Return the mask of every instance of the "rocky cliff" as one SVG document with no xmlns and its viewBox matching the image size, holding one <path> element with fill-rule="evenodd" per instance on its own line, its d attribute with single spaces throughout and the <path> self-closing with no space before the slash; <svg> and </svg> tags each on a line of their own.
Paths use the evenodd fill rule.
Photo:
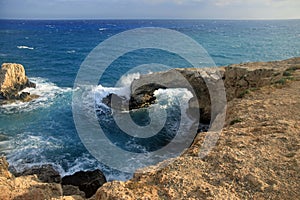
<svg viewBox="0 0 300 200">
<path fill-rule="evenodd" d="M 33 87 L 37 86 L 34 83 L 30 82 L 26 75 L 25 76 L 25 71 L 24 67 L 20 64 L 10 63 L 3 63 L 0 72 L 0 101 L 7 100 L 22 100 L 26 101 L 30 100 L 30 94 L 25 92 L 20 93 L 20 90 L 21 91 L 27 87 Z"/>
<path fill-rule="evenodd" d="M 117 181 L 106 183 L 97 191 L 96 199 L 116 199 L 120 200 L 135 199 L 268 199 L 298 199 L 300 195 L 300 114 L 300 57 L 287 60 L 267 63 L 262 62 L 231 65 L 226 68 L 222 68 L 228 102 L 227 107 L 226 123 L 217 144 L 207 156 L 201 159 L 199 153 L 205 138 L 209 133 L 199 133 L 190 148 L 180 157 L 159 164 L 137 172 L 131 180 L 125 182 Z M 183 73 L 190 73 L 199 69 L 188 69 Z M 169 72 L 164 72 L 158 75 L 162 77 Z"/>
</svg>

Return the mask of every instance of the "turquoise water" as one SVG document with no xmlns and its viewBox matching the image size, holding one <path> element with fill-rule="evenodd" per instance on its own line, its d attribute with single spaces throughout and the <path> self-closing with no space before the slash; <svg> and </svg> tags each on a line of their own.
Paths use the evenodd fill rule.
<svg viewBox="0 0 300 200">
<path fill-rule="evenodd" d="M 72 114 L 72 88 L 78 69 L 88 53 L 101 42 L 118 33 L 135 28 L 146 27 L 163 27 L 179 31 L 191 37 L 204 47 L 217 65 L 225 65 L 236 63 L 254 61 L 265 61 L 286 59 L 291 57 L 300 56 L 300 20 L 266 21 L 187 20 L 102 20 L 58 21 L 46 21 L 0 20 L 0 62 L 14 62 L 23 64 L 26 69 L 27 75 L 32 81 L 37 83 L 38 87 L 30 92 L 40 95 L 39 99 L 30 103 L 19 103 L 0 107 L 0 134 L 4 136 L 0 144 L 0 152 L 6 155 L 11 165 L 18 170 L 35 164 L 52 163 L 63 174 L 69 174 L 79 170 L 85 170 L 101 168 L 109 179 L 126 179 L 131 175 L 122 173 L 103 165 L 90 155 L 78 137 L 75 127 Z M 190 65 L 181 58 L 169 53 L 151 49 L 145 49 L 124 55 L 114 63 L 100 82 L 104 87 L 112 86 L 130 67 L 152 62 L 161 63 L 175 67 L 190 67 Z M 111 137 L 114 137 L 114 125 L 107 114 L 98 113 L 100 118 L 112 133 Z M 176 118 L 173 123 L 169 123 L 167 130 L 176 130 Z M 137 120 L 141 113 L 135 113 Z M 175 104 L 173 115 L 177 113 Z M 123 84 L 130 84 L 126 80 Z"/>
</svg>

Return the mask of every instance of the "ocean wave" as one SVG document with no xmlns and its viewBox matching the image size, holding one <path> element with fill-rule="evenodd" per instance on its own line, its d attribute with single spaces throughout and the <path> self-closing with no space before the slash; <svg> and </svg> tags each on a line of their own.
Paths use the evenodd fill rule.
<svg viewBox="0 0 300 200">
<path fill-rule="evenodd" d="M 102 100 L 102 99 L 106 97 L 110 94 L 115 94 L 119 96 L 126 97 L 124 98 L 129 99 L 130 97 L 130 86 L 134 79 L 136 79 L 140 78 L 140 73 L 131 73 L 133 74 L 128 74 L 121 77 L 119 81 L 117 82 L 116 87 L 104 87 L 101 85 L 96 86 L 92 91 L 92 92 L 95 96 L 95 101 L 97 105 L 103 105 Z"/>
<path fill-rule="evenodd" d="M 101 101 L 110 94 L 114 94 L 125 98 L 129 101 L 131 91 L 130 87 L 133 80 L 140 78 L 140 73 L 132 73 L 134 74 L 129 74 L 122 76 L 118 82 L 117 81 L 116 87 L 106 87 L 99 85 L 94 88 L 89 92 L 83 95 L 94 95 L 95 102 L 83 102 L 90 109 L 95 109 L 95 104 L 97 108 L 102 108 L 103 113 L 105 113 L 108 107 Z M 159 89 L 154 92 L 154 97 L 155 95 L 157 104 L 151 106 L 159 106 L 160 109 L 164 109 L 177 105 L 181 104 L 183 110 L 185 111 L 189 108 L 187 102 L 193 97 L 192 93 L 186 88 L 172 88 L 168 89 Z"/>
<path fill-rule="evenodd" d="M 8 55 L 4 53 L 0 53 L 1 58 L 2 57 L 6 57 Z"/>
<path fill-rule="evenodd" d="M 97 160 L 90 155 L 91 154 L 83 153 L 81 156 L 77 157 L 74 161 L 70 161 L 67 163 L 68 167 L 67 171 L 62 169 L 58 172 L 60 172 L 61 177 L 74 174 L 75 172 L 82 171 L 90 171 L 94 170 L 99 169 L 103 172 L 107 180 L 110 181 L 117 180 L 124 181 L 129 179 L 132 178 L 132 174 L 129 174 L 115 170 L 112 169 L 102 164 Z M 60 169 L 59 166 L 58 169 Z"/>
<path fill-rule="evenodd" d="M 102 31 L 104 31 L 108 29 L 106 28 L 100 28 L 97 30 Z"/>
<path fill-rule="evenodd" d="M 6 151 L 2 152 L 6 154 L 7 159 L 10 164 L 10 168 L 17 172 L 21 172 L 29 168 L 36 166 L 40 166 L 50 164 L 63 177 L 64 176 L 73 174 L 79 171 L 89 171 L 99 169 L 103 172 L 108 180 L 128 180 L 132 175 L 113 170 L 107 167 L 102 164 L 97 160 L 87 153 L 83 153 L 80 155 L 76 156 L 76 159 L 72 159 L 66 158 L 67 154 L 57 154 L 55 157 L 51 156 L 51 152 L 58 152 L 64 148 L 64 141 L 58 138 L 33 135 L 33 133 L 24 132 L 24 133 L 12 138 L 8 141 L 5 142 L 6 147 Z"/>
<path fill-rule="evenodd" d="M 27 168 L 34 166 L 39 166 L 47 164 L 51 164 L 61 173 L 65 172 L 60 165 L 49 162 L 45 155 L 45 151 L 54 151 L 58 149 L 63 149 L 63 141 L 53 137 L 48 137 L 46 138 L 42 136 L 34 135 L 29 132 L 25 132 L 21 134 L 11 138 L 8 143 L 8 146 L 6 151 L 7 155 L 7 159 L 11 166 L 18 172 L 20 172 Z"/>
<path fill-rule="evenodd" d="M 63 88 L 59 87 L 53 83 L 45 79 L 37 77 L 38 78 L 30 78 L 30 81 L 36 83 L 36 88 L 27 88 L 21 91 L 22 92 L 28 92 L 32 95 L 36 95 L 39 97 L 29 102 L 16 101 L 16 102 L 10 104 L 6 104 L 1 106 L 0 113 L 4 113 L 6 114 L 20 112 L 35 110 L 35 109 L 43 107 L 47 107 L 51 105 L 54 101 L 56 97 L 62 94 L 73 91 L 72 90 L 72 88 Z"/>
<path fill-rule="evenodd" d="M 68 50 L 67 53 L 72 54 L 77 52 L 74 50 Z"/>
<path fill-rule="evenodd" d="M 34 48 L 33 47 L 23 46 L 17 46 L 18 49 L 26 49 L 33 50 Z"/>
</svg>

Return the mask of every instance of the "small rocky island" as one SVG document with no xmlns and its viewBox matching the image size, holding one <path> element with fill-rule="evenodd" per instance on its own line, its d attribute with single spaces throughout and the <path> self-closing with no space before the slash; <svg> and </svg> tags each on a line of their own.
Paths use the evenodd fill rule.
<svg viewBox="0 0 300 200">
<path fill-rule="evenodd" d="M 12 102 L 17 100 L 24 101 L 29 101 L 37 97 L 33 95 L 29 95 L 31 94 L 27 92 L 22 92 L 22 90 L 28 87 L 36 88 L 36 84 L 30 81 L 29 80 L 25 74 L 25 70 L 23 66 L 21 64 L 11 63 L 3 63 L 1 67 L 0 74 L 0 105 L 3 104 Z"/>
<path fill-rule="evenodd" d="M 137 199 L 290 199 L 298 199 L 300 195 L 300 122 L 300 58 L 292 58 L 284 61 L 244 63 L 219 68 L 221 78 L 224 82 L 227 99 L 227 110 L 225 124 L 220 137 L 214 149 L 204 158 L 199 158 L 199 151 L 206 136 L 209 132 L 199 132 L 191 146 L 179 157 L 170 162 L 166 161 L 155 166 L 150 167 L 146 170 L 142 169 L 135 173 L 132 179 L 124 182 L 120 181 L 106 182 L 105 178 L 99 170 L 85 173 L 79 172 L 72 177 L 62 177 L 49 166 L 33 168 L 19 174 L 13 174 L 8 171 L 8 164 L 3 156 L 0 160 L 0 199 L 58 199 L 73 200 L 86 199 L 97 200 L 116 199 L 120 200 Z M 154 102 L 153 91 L 163 86 L 157 85 L 151 85 L 141 88 L 139 82 L 144 82 L 145 79 L 155 79 L 164 80 L 166 85 L 172 79 L 166 79 L 174 72 L 168 71 L 144 76 L 132 83 L 132 108 L 147 106 Z M 198 101 L 204 118 L 199 120 L 211 120 L 210 107 L 207 103 L 210 99 L 201 75 L 201 69 L 175 69 L 182 73 L 201 94 L 190 101 L 190 106 L 193 107 L 193 101 Z M 26 79 L 22 79 L 23 86 L 11 84 L 15 88 L 23 88 L 27 83 Z M 1 94 L 3 99 L 11 96 L 4 92 L 1 87 Z M 9 94 L 16 94 L 17 89 L 11 89 Z M 106 101 L 109 105 L 111 97 L 107 97 Z M 21 97 L 11 95 L 17 99 Z M 115 97 L 122 100 L 122 97 Z"/>
</svg>

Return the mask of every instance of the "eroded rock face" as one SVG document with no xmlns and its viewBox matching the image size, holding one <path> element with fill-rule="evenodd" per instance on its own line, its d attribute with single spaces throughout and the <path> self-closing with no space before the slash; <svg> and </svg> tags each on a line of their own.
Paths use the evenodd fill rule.
<svg viewBox="0 0 300 200">
<path fill-rule="evenodd" d="M 182 69 L 173 69 L 168 71 L 144 75 L 132 82 L 131 89 L 132 95 L 131 93 L 130 105 L 135 105 L 130 108 L 136 108 L 145 107 L 153 103 L 153 98 L 154 91 L 160 88 L 180 88 L 184 87 L 190 90 L 195 95 L 189 102 L 189 111 L 192 116 L 191 110 L 199 109 L 201 123 L 208 123 L 216 116 L 212 116 L 211 102 L 215 102 L 215 105 L 221 105 L 217 102 L 220 91 L 212 91 L 215 89 L 214 82 L 208 90 L 208 83 L 212 82 L 223 81 L 224 87 L 225 88 L 227 101 L 231 101 L 232 99 L 241 97 L 251 89 L 255 89 L 264 86 L 273 84 L 284 78 L 284 73 L 291 67 L 300 66 L 300 58 L 293 58 L 284 61 L 264 62 L 260 62 L 236 64 L 225 67 L 212 68 Z M 161 83 L 159 85 L 153 83 Z"/>
<path fill-rule="evenodd" d="M 10 63 L 3 63 L 0 72 L 0 100 L 23 100 L 27 101 L 29 98 L 30 93 L 23 93 L 19 94 L 19 92 L 27 87 L 36 87 L 35 83 L 30 82 L 26 76 L 24 67 L 20 64 Z"/>
<path fill-rule="evenodd" d="M 106 179 L 103 173 L 99 170 L 95 170 L 93 171 L 86 171 L 88 172 L 81 171 L 69 176 L 66 176 L 62 178 L 62 185 L 69 185 L 78 186 L 80 190 L 84 192 L 86 197 L 88 198 L 94 195 L 99 187 L 101 187 L 106 181 Z"/>
<path fill-rule="evenodd" d="M 224 86 L 222 81 L 223 73 L 224 72 L 223 68 L 203 68 L 201 69 L 173 69 L 168 71 L 146 75 L 142 75 L 140 78 L 133 81 L 131 87 L 132 96 L 131 97 L 131 104 L 138 108 L 147 106 L 153 103 L 151 97 L 153 98 L 154 91 L 158 89 L 173 88 L 186 88 L 192 93 L 194 97 L 190 99 L 189 104 L 188 115 L 198 119 L 200 113 L 200 122 L 203 124 L 209 124 L 211 117 L 211 103 L 220 100 L 216 98 L 213 98 L 223 91 L 217 91 L 223 89 L 224 94 Z M 156 84 L 152 84 L 156 82 L 160 83 L 160 85 Z M 147 87 L 143 86 L 148 83 Z M 216 87 L 219 90 L 215 90 Z M 219 105 L 223 105 L 220 102 Z M 220 107 L 219 109 L 224 109 Z M 151 101 L 147 100 L 150 99 Z"/>
</svg>

